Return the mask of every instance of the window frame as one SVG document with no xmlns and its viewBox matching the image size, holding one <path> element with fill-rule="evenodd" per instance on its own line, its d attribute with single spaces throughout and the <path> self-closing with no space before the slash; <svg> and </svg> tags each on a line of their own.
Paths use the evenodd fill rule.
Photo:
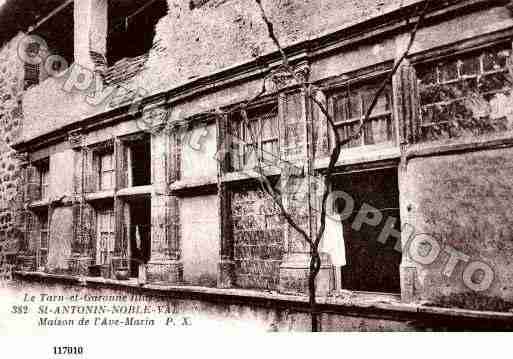
<svg viewBox="0 0 513 359">
<path fill-rule="evenodd" d="M 256 161 L 250 162 L 251 156 L 261 156 L 262 162 L 266 161 L 265 153 L 279 157 L 280 155 L 280 136 L 278 107 L 273 104 L 270 106 L 261 106 L 257 108 L 247 110 L 247 119 L 251 126 L 252 123 L 258 121 L 257 130 L 260 131 L 256 135 L 256 147 L 253 141 L 251 130 L 246 126 L 245 121 L 242 117 L 241 111 L 237 111 L 236 117 L 231 120 L 236 122 L 230 124 L 228 130 L 232 138 L 230 169 L 232 173 L 252 169 L 256 165 Z M 271 125 L 270 127 L 271 131 L 274 135 L 264 136 L 264 125 L 266 121 L 270 121 Z M 264 150 L 264 146 L 275 143 L 275 151 L 271 152 Z M 239 136 L 234 135 L 234 126 Z M 234 138 L 237 143 L 232 143 Z"/>
<path fill-rule="evenodd" d="M 40 201 L 44 201 L 49 199 L 50 179 L 50 167 L 49 158 L 42 161 L 36 165 L 38 173 L 38 180 L 40 188 Z"/>
<path fill-rule="evenodd" d="M 326 96 L 328 101 L 328 109 L 330 114 L 333 118 L 335 129 L 329 127 L 328 131 L 330 139 L 330 149 L 333 149 L 335 141 L 333 131 L 338 131 L 346 125 L 356 124 L 361 127 L 365 118 L 366 110 L 365 94 L 369 94 L 367 100 L 372 100 L 375 95 L 378 88 L 375 84 L 377 80 L 384 80 L 380 77 L 374 77 L 372 78 L 353 82 L 338 86 L 326 92 Z M 358 139 L 358 144 L 349 143 L 342 147 L 345 150 L 366 149 L 375 146 L 384 147 L 392 147 L 397 145 L 397 121 L 394 115 L 394 104 L 393 87 L 391 83 L 388 83 L 379 98 L 384 98 L 387 110 L 378 112 L 374 109 L 369 117 L 369 121 L 363 125 L 362 134 Z M 367 126 L 373 122 L 371 121 L 380 119 L 387 118 L 387 127 L 390 126 L 390 129 L 387 128 L 387 132 L 391 137 L 385 141 L 377 143 L 368 141 L 368 136 Z M 342 119 L 337 119 L 336 102 L 346 98 L 346 102 L 350 102 L 352 98 L 357 98 L 359 116 L 349 117 L 351 112 L 350 105 L 346 105 L 346 118 Z M 348 138 L 341 136 L 341 140 Z"/>
<path fill-rule="evenodd" d="M 463 101 L 469 98 L 468 94 L 463 96 L 447 100 L 432 102 L 424 104 L 422 101 L 421 90 L 421 86 L 431 87 L 456 84 L 471 80 L 476 80 L 476 91 L 479 95 L 484 96 L 502 93 L 508 88 L 506 87 L 483 92 L 479 91 L 479 82 L 482 77 L 504 73 L 508 73 L 508 57 L 512 60 L 513 52 L 513 47 L 510 39 L 506 40 L 501 40 L 484 43 L 474 47 L 470 46 L 456 52 L 456 53 L 446 50 L 442 55 L 430 57 L 426 56 L 414 64 L 416 72 L 419 101 L 419 113 L 421 130 L 436 126 L 443 126 L 448 124 L 452 121 L 433 121 L 427 122 L 424 113 L 425 108 L 443 105 L 448 105 Z M 509 56 L 506 57 L 504 68 L 487 70 L 486 71 L 484 61 L 485 56 L 490 54 L 496 48 L 495 55 L 505 51 L 509 51 Z M 456 63 L 457 77 L 442 81 L 440 68 L 448 63 Z M 434 81 L 423 85 L 420 74 L 420 67 L 433 67 L 435 72 L 435 77 Z M 462 69 L 465 60 L 474 58 L 478 58 L 478 68 L 475 74 L 463 74 Z M 513 92 L 513 85 L 509 90 Z"/>
<path fill-rule="evenodd" d="M 108 151 L 102 151 L 97 154 L 98 168 L 98 191 L 104 191 L 112 190 L 115 188 L 116 168 L 115 164 L 114 151 Z M 110 156 L 110 169 L 104 169 L 104 164 L 103 159 Z M 110 187 L 104 187 L 104 175 L 110 175 Z"/>
</svg>

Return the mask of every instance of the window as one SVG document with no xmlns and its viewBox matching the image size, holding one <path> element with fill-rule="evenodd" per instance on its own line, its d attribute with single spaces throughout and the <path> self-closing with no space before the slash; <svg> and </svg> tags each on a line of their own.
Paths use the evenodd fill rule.
<svg viewBox="0 0 513 359">
<path fill-rule="evenodd" d="M 276 158 L 279 157 L 279 143 L 277 113 L 275 109 L 271 111 L 248 111 L 248 120 L 247 124 L 242 118 L 242 115 L 238 114 L 232 122 L 230 128 L 232 140 L 232 148 L 231 155 L 232 161 L 232 166 L 235 171 L 239 171 L 243 169 L 255 167 L 258 163 L 258 159 L 261 158 L 263 162 L 276 162 Z"/>
<path fill-rule="evenodd" d="M 128 170 L 129 186 L 143 186 L 151 184 L 151 145 L 149 139 L 143 139 L 145 140 L 135 141 L 128 145 Z"/>
<path fill-rule="evenodd" d="M 334 118 L 336 128 L 342 140 L 346 139 L 356 132 L 363 122 L 365 115 L 373 100 L 378 88 L 373 85 L 368 85 L 353 89 L 347 88 L 344 92 L 337 93 L 332 96 L 332 111 Z M 353 140 L 344 147 L 347 148 L 369 145 L 384 144 L 393 144 L 395 140 L 395 131 L 392 112 L 391 90 L 388 86 L 380 96 L 372 112 L 368 122 L 364 126 L 362 135 Z"/>
<path fill-rule="evenodd" d="M 510 45 L 471 52 L 452 58 L 420 65 L 416 67 L 419 86 L 422 114 L 422 132 L 424 138 L 430 138 L 437 134 L 452 137 L 467 129 L 474 133 L 483 132 L 489 130 L 505 130 L 508 126 L 508 115 L 511 111 L 510 102 L 510 96 L 512 80 L 507 68 L 508 59 L 511 53 Z"/>
<path fill-rule="evenodd" d="M 41 200 L 45 200 L 49 198 L 49 179 L 50 175 L 49 168 L 49 163 L 50 162 L 46 161 L 39 166 L 39 176 L 41 192 Z"/>
<path fill-rule="evenodd" d="M 27 43 L 23 50 L 28 58 L 35 58 L 40 57 L 42 60 L 41 64 L 33 64 L 26 62 L 24 65 L 24 90 L 40 83 L 53 74 L 66 70 L 69 65 L 73 63 L 74 57 L 74 2 L 62 2 L 52 0 L 38 3 L 33 5 L 34 9 L 29 9 L 21 10 L 19 14 L 25 13 L 32 14 L 36 16 L 29 25 L 35 27 L 28 32 L 45 40 L 44 44 L 35 41 Z M 64 61 L 56 60 L 59 58 L 64 59 Z"/>
<path fill-rule="evenodd" d="M 104 153 L 99 156 L 99 186 L 100 190 L 109 190 L 114 188 L 115 173 L 114 166 L 113 153 Z"/>
<path fill-rule="evenodd" d="M 150 50 L 153 44 L 157 22 L 167 13 L 168 8 L 166 0 L 135 0 L 131 1 L 113 0 L 109 2 L 109 16 L 108 20 L 109 26 L 107 44 L 108 61 L 111 66 L 123 58 L 133 58 L 144 55 Z"/>
<path fill-rule="evenodd" d="M 97 264 L 109 264 L 114 251 L 114 213 L 112 209 L 104 209 L 97 212 L 97 217 L 98 235 L 96 260 Z"/>
</svg>

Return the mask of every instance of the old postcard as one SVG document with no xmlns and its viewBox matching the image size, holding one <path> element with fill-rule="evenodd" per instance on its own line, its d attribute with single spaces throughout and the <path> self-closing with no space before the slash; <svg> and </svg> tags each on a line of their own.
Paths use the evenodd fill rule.
<svg viewBox="0 0 513 359">
<path fill-rule="evenodd" d="M 0 0 L 0 337 L 46 337 L 49 348 L 41 357 L 99 358 L 88 344 L 88 336 L 111 337 L 113 342 L 140 342 L 145 338 L 162 338 L 159 345 L 191 333 L 350 332 L 412 332 L 511 331 L 513 320 L 513 2 L 494 0 L 36 0 Z"/>
</svg>

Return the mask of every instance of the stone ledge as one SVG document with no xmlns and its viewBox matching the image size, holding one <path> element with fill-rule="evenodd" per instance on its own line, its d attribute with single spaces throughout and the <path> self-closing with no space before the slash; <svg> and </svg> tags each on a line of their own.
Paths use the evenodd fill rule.
<svg viewBox="0 0 513 359">
<path fill-rule="evenodd" d="M 487 327 L 498 325 L 497 330 L 506 327 L 513 331 L 513 313 L 469 310 L 465 309 L 424 306 L 419 304 L 409 304 L 401 303 L 397 296 L 371 293 L 353 293 L 352 297 L 348 298 L 330 297 L 322 297 L 318 298 L 319 311 L 323 313 L 333 313 L 343 315 L 356 316 L 404 321 L 434 323 L 432 322 L 454 323 L 464 321 L 478 326 L 484 323 Z M 13 277 L 18 280 L 56 283 L 67 285 L 78 285 L 83 287 L 134 290 L 161 295 L 165 294 L 174 299 L 202 300 L 216 302 L 224 302 L 228 304 L 250 304 L 261 307 L 285 308 L 289 310 L 304 312 L 309 309 L 308 297 L 282 294 L 275 292 L 267 292 L 243 289 L 224 289 L 193 286 L 167 285 L 160 285 L 154 284 L 140 285 L 135 281 L 121 281 L 110 279 L 49 274 L 40 272 L 31 272 L 15 271 Z"/>
</svg>

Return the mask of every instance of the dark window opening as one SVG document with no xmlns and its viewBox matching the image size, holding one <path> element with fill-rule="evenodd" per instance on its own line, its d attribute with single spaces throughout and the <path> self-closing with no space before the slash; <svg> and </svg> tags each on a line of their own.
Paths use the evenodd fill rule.
<svg viewBox="0 0 513 359">
<path fill-rule="evenodd" d="M 41 13 L 40 23 L 32 24 L 36 27 L 30 34 L 41 38 L 46 42 L 47 48 L 42 48 L 40 43 L 36 42 L 28 43 L 25 51 L 28 58 L 41 58 L 41 63 L 24 63 L 25 75 L 24 90 L 38 84 L 50 76 L 65 70 L 74 62 L 74 21 L 73 4 L 72 2 L 64 6 L 55 8 L 47 14 Z M 60 57 L 65 61 L 59 61 Z"/>
<path fill-rule="evenodd" d="M 112 65 L 124 58 L 132 58 L 146 54 L 152 47 L 155 34 L 155 27 L 157 23 L 167 12 L 168 8 L 166 0 L 134 0 L 129 2 L 117 0 L 109 2 L 109 30 L 107 42 L 108 65 Z"/>
<path fill-rule="evenodd" d="M 149 139 L 131 143 L 128 148 L 129 156 L 129 165 L 128 169 L 129 173 L 129 184 L 132 186 L 143 186 L 151 184 L 151 144 Z"/>
<path fill-rule="evenodd" d="M 390 236 L 384 244 L 377 240 L 388 218 L 396 218 L 395 229 L 400 230 L 399 196 L 397 168 L 383 170 L 358 173 L 338 176 L 333 184 L 333 191 L 346 191 L 355 201 L 354 211 L 343 223 L 343 234 L 346 252 L 346 266 L 342 267 L 342 288 L 350 290 L 361 291 L 391 293 L 400 293 L 400 281 L 399 268 L 401 261 L 401 253 L 395 249 L 398 240 Z M 363 224 L 360 230 L 355 230 L 352 225 L 364 203 L 375 208 L 383 215 L 383 219 L 378 226 Z M 345 204 L 343 199 L 334 205 L 339 212 L 345 210 Z"/>
<path fill-rule="evenodd" d="M 130 277 L 138 277 L 139 265 L 147 263 L 150 259 L 151 253 L 151 199 L 147 197 L 142 198 L 132 199 L 129 204 L 130 206 L 129 230 L 127 231 L 129 235 L 130 259 Z"/>
<path fill-rule="evenodd" d="M 43 200 L 48 199 L 49 195 L 50 170 L 49 169 L 49 159 L 47 159 L 39 162 L 36 166 L 38 171 L 40 192 L 40 197 L 39 199 Z"/>
</svg>

